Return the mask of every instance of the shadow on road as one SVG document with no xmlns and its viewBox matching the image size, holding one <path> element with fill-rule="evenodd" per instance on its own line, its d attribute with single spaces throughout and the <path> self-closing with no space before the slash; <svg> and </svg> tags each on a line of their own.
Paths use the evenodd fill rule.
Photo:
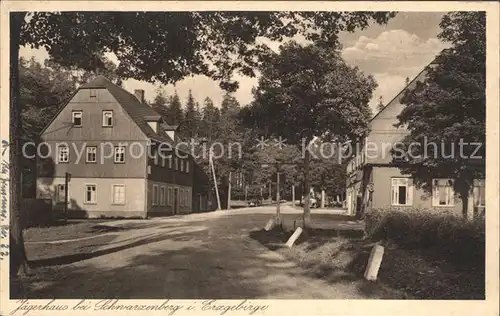
<svg viewBox="0 0 500 316">
<path fill-rule="evenodd" d="M 128 299 L 209 299 L 247 299 L 264 298 L 284 299 L 367 298 L 352 282 L 356 279 L 341 271 L 330 271 L 330 275 L 335 275 L 335 279 L 324 281 L 275 252 L 270 251 L 255 239 L 248 237 L 250 233 L 263 227 L 270 217 L 268 214 L 233 214 L 228 216 L 223 215 L 215 220 L 202 220 L 170 223 L 171 227 L 165 222 L 157 222 L 157 227 L 143 235 L 123 236 L 120 241 L 113 240 L 108 243 L 108 248 L 88 254 L 52 258 L 30 262 L 33 269 L 33 275 L 25 280 L 28 285 L 24 296 L 28 298 L 45 299 L 49 298 L 72 299 L 84 298 L 93 299 L 115 298 Z"/>
</svg>

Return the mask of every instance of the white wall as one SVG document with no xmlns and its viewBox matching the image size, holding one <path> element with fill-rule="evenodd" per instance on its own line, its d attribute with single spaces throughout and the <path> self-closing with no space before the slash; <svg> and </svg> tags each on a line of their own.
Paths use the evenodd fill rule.
<svg viewBox="0 0 500 316">
<path fill-rule="evenodd" d="M 68 202 L 68 208 L 71 210 L 82 210 L 91 213 L 113 216 L 137 216 L 141 214 L 145 214 L 146 179 L 138 178 L 75 178 L 73 177 L 69 183 Z M 64 183 L 65 178 L 60 177 L 56 178 L 37 178 L 37 198 L 44 198 L 51 199 L 56 210 L 64 207 L 62 205 L 56 205 L 56 186 Z M 125 205 L 117 205 L 113 204 L 113 185 L 120 184 L 125 185 Z M 96 184 L 96 204 L 91 204 L 85 203 L 85 184 Z"/>
</svg>

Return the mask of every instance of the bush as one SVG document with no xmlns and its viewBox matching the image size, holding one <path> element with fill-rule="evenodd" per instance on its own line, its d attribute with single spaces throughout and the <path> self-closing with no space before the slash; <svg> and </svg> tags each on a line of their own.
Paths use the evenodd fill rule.
<svg viewBox="0 0 500 316">
<path fill-rule="evenodd" d="M 55 215 L 52 208 L 51 200 L 35 199 L 23 199 L 21 209 L 22 210 L 23 226 L 24 228 L 35 227 L 41 227 L 50 226 L 55 220 Z"/>
<path fill-rule="evenodd" d="M 439 212 L 433 210 L 407 209 L 402 210 L 394 209 L 387 210 L 378 209 L 370 211 L 366 214 L 366 232 L 369 238 L 376 240 L 389 240 L 401 246 L 409 248 L 433 249 L 449 256 L 459 263 L 484 261 L 485 251 L 485 227 L 484 218 L 468 221 L 451 213 Z"/>
</svg>

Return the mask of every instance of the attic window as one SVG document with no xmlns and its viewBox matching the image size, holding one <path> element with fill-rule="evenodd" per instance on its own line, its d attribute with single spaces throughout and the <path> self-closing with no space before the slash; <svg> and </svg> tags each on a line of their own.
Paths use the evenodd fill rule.
<svg viewBox="0 0 500 316">
<path fill-rule="evenodd" d="M 102 126 L 105 127 L 112 127 L 113 125 L 113 111 L 109 111 L 109 110 L 107 111 L 103 111 L 102 119 Z"/>
<path fill-rule="evenodd" d="M 81 127 L 82 125 L 82 111 L 73 111 L 72 114 L 72 121 L 73 127 Z"/>
<path fill-rule="evenodd" d="M 97 95 L 97 90 L 95 89 L 90 89 L 90 96 L 91 98 L 95 98 Z"/>
</svg>

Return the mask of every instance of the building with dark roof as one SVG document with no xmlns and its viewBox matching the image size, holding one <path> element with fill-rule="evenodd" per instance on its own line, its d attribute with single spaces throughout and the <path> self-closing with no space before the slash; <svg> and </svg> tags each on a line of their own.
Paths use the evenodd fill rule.
<svg viewBox="0 0 500 316">
<path fill-rule="evenodd" d="M 145 102 L 143 90 L 137 90 L 132 94 L 102 76 L 97 76 L 94 80 L 81 86 L 41 133 L 40 153 L 37 165 L 37 198 L 52 199 L 54 210 L 64 210 L 66 189 L 68 193 L 68 217 L 145 217 L 194 212 L 208 210 L 208 177 L 200 173 L 187 145 L 178 143 L 177 127 L 165 124 L 160 114 Z M 66 188 L 65 181 L 67 174 L 71 177 Z"/>
</svg>

